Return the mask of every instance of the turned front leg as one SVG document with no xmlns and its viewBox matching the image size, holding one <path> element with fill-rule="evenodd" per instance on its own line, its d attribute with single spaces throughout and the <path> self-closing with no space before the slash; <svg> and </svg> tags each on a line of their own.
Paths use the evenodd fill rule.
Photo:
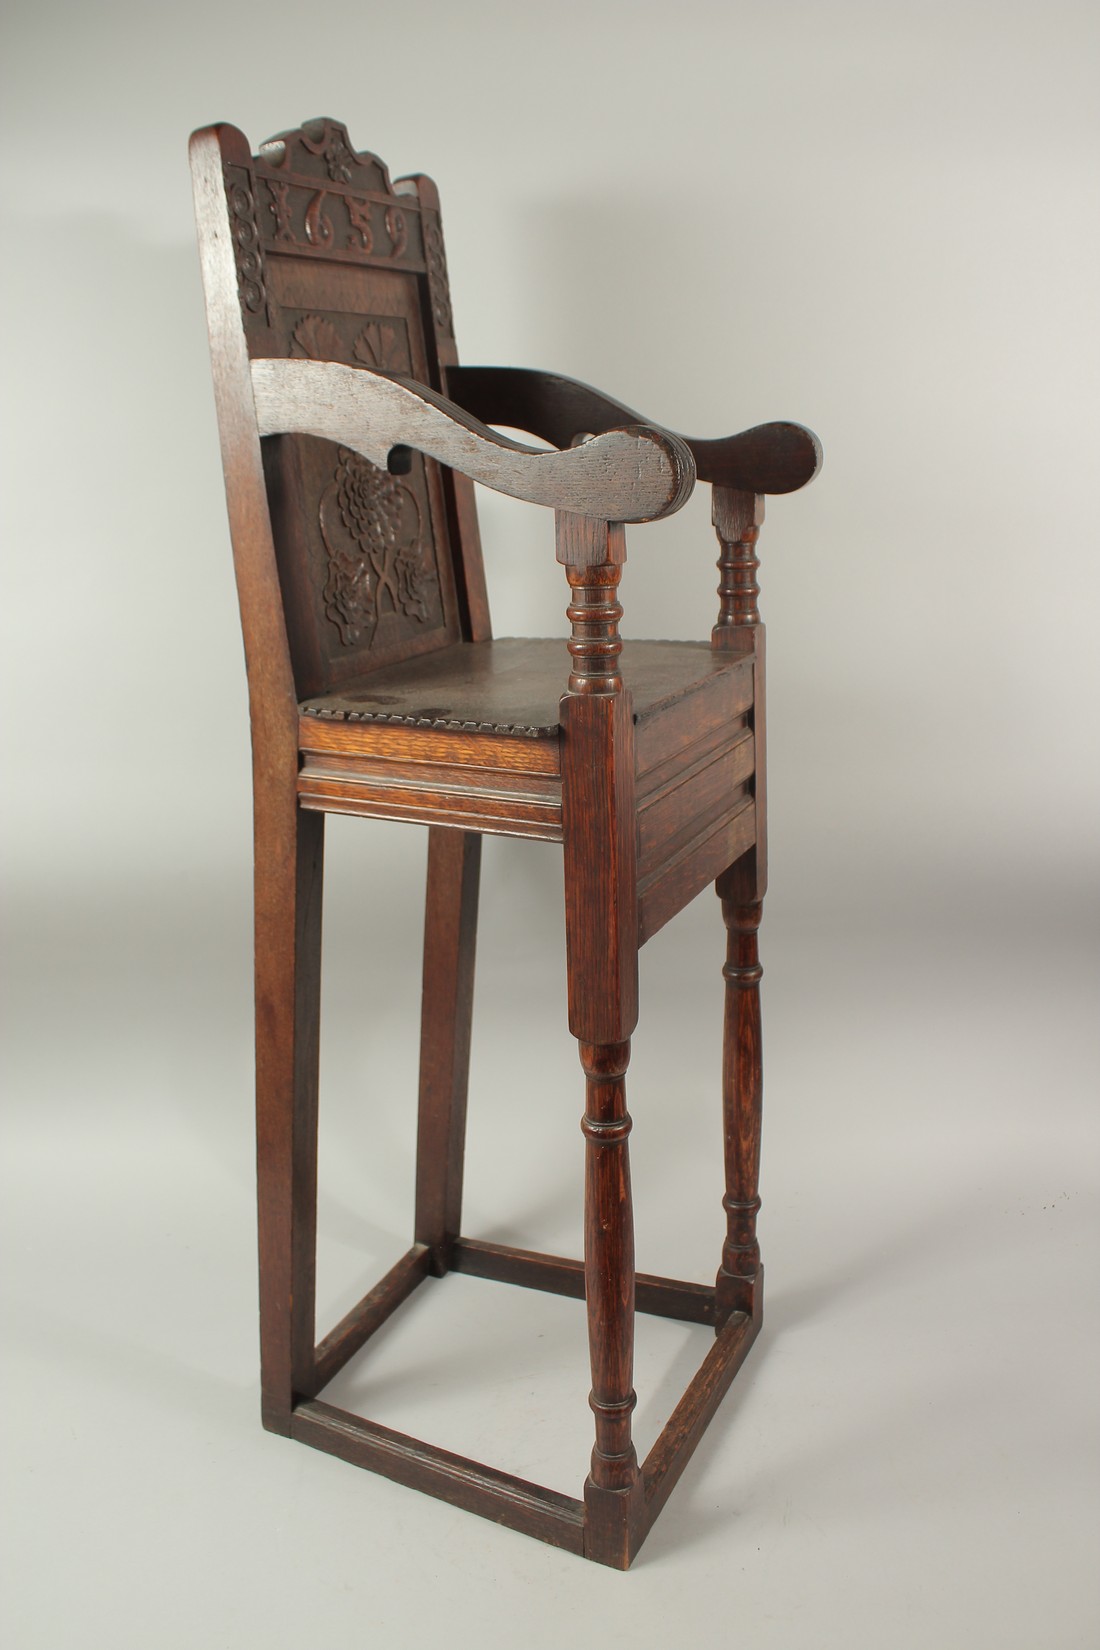
<svg viewBox="0 0 1100 1650">
<path fill-rule="evenodd" d="M 762 901 L 739 902 L 723 897 L 722 908 L 727 931 L 727 958 L 723 971 L 726 984 L 723 1050 L 723 1093 L 726 1233 L 716 1285 L 716 1320 L 719 1328 L 734 1311 L 760 1313 L 760 1255 L 755 1226 L 761 1201 L 758 1194 L 762 1106 L 762 1059 L 758 939 Z"/>
<path fill-rule="evenodd" d="M 758 1321 L 762 1308 L 762 1276 L 756 1232 L 761 1128 L 762 1076 L 758 932 L 767 877 L 765 710 L 765 631 L 759 613 L 758 544 L 765 504 L 764 496 L 721 486 L 714 486 L 712 518 L 719 540 L 720 612 L 711 637 L 714 649 L 751 656 L 753 663 L 753 704 L 748 718 L 753 731 L 754 769 L 752 781 L 754 845 L 717 880 L 727 932 L 727 944 L 723 1062 L 723 1089 L 726 1234 L 716 1286 L 716 1323 L 719 1328 L 734 1311 L 746 1311 Z"/>
<path fill-rule="evenodd" d="M 636 1482 L 638 1463 L 631 1437 L 631 1415 L 636 1403 L 633 1382 L 634 1310 L 634 1239 L 627 1142 L 632 1122 L 626 1110 L 625 1077 L 631 1045 L 627 1042 L 605 1045 L 580 1044 L 580 1057 L 587 1081 L 587 1104 L 581 1126 L 586 1140 L 585 1213 L 585 1276 L 592 1379 L 590 1402 L 595 1418 L 595 1444 L 589 1484 L 603 1491 L 628 1491 Z"/>
<path fill-rule="evenodd" d="M 625 1083 L 630 1037 L 637 1020 L 638 969 L 634 728 L 630 695 L 621 678 L 617 590 L 625 549 L 620 526 L 558 514 L 558 555 L 566 567 L 571 592 L 568 690 L 561 700 L 562 796 L 569 1018 L 586 1077 L 585 1267 L 595 1438 L 591 1469 L 585 1488 L 585 1556 L 617 1568 L 626 1568 L 643 1537 L 645 1506 L 642 1479 L 631 1437 L 635 1288 L 633 1227 L 628 1164 Z"/>
</svg>

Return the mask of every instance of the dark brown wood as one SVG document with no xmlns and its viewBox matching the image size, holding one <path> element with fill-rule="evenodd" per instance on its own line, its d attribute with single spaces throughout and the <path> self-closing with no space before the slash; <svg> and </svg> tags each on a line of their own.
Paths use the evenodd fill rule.
<svg viewBox="0 0 1100 1650">
<path fill-rule="evenodd" d="M 728 932 L 727 961 L 723 970 L 726 986 L 723 1056 L 723 1097 L 726 1189 L 723 1204 L 727 1218 L 727 1231 L 716 1286 L 716 1318 L 720 1325 L 732 1312 L 756 1310 L 760 1256 L 756 1235 L 761 1134 L 762 1078 L 761 1027 L 759 983 L 762 975 L 756 938 L 762 909 L 760 902 L 742 905 L 723 898 L 722 909 Z"/>
<path fill-rule="evenodd" d="M 689 841 L 679 854 L 663 860 L 658 869 L 639 883 L 638 942 L 643 943 L 657 932 L 700 891 L 713 881 L 721 866 L 728 864 L 731 858 L 751 850 L 754 821 L 751 799 L 746 799 L 726 812 L 709 833 L 700 833 Z"/>
<path fill-rule="evenodd" d="M 298 1405 L 290 1429 L 293 1437 L 374 1472 L 576 1554 L 584 1550 L 584 1506 L 578 1500 L 473 1461 L 313 1400 Z"/>
<path fill-rule="evenodd" d="M 446 372 L 458 362 L 438 190 L 433 180 L 421 173 L 398 180 L 396 190 L 416 195 L 428 237 L 428 287 L 421 291 L 422 306 L 426 308 L 425 324 L 434 364 L 429 382 L 444 385 Z M 464 634 L 472 643 L 487 640 L 492 633 L 473 482 L 457 470 L 446 475 L 446 496 L 451 542 L 459 547 L 455 567 Z"/>
<path fill-rule="evenodd" d="M 419 771 L 409 765 L 398 774 L 357 759 L 345 766 L 312 762 L 303 767 L 298 787 L 302 808 L 397 820 L 437 827 L 456 827 L 469 832 L 519 836 L 554 841 L 562 840 L 560 783 L 526 776 L 520 785 L 511 782 L 506 795 L 497 792 L 490 777 L 475 769 L 438 765 Z"/>
<path fill-rule="evenodd" d="M 567 643 L 557 639 L 504 638 L 477 644 L 462 644 L 366 674 L 332 694 L 311 696 L 302 703 L 304 716 L 332 722 L 392 724 L 465 734 L 504 734 L 556 739 L 560 729 L 560 701 L 568 667 Z M 619 660 L 619 671 L 629 689 L 638 723 L 639 766 L 677 758 L 679 746 L 701 732 L 738 716 L 752 704 L 751 667 L 739 658 L 696 642 L 637 640 Z M 311 730 L 303 724 L 300 737 L 308 744 Z"/>
<path fill-rule="evenodd" d="M 322 119 L 280 136 L 251 157 L 245 139 L 231 128 L 217 128 L 221 163 L 219 239 L 235 259 L 239 322 L 248 358 L 286 358 L 409 375 L 437 390 L 442 387 L 430 291 L 433 236 L 416 194 L 399 193 L 378 157 L 355 152 L 341 123 Z M 451 541 L 447 471 L 414 454 L 405 475 L 394 477 L 350 449 L 306 436 L 288 436 L 264 442 L 269 529 L 274 538 L 289 648 L 299 695 L 331 688 L 352 674 L 457 641 L 462 636 L 463 606 L 455 571 L 466 553 Z"/>
<path fill-rule="evenodd" d="M 249 149 L 241 132 L 221 125 L 195 132 L 190 147 L 200 256 L 211 346 L 211 361 L 248 676 L 252 725 L 265 759 L 270 751 L 275 771 L 297 741 L 294 726 L 295 693 L 270 518 L 268 496 L 251 392 L 247 344 L 242 322 L 241 297 L 247 301 L 248 286 L 238 295 L 237 261 L 259 255 L 242 249 L 240 229 L 231 227 L 223 167 L 249 164 Z"/>
<path fill-rule="evenodd" d="M 235 127 L 209 127 L 192 138 L 195 200 L 250 698 L 255 806 L 257 1087 L 262 1403 L 266 1426 L 608 1566 L 627 1568 L 760 1326 L 763 1278 L 756 1238 L 761 1088 L 757 929 L 767 879 L 763 640 L 755 572 L 764 495 L 803 486 L 821 463 L 817 438 L 797 424 L 768 424 L 721 441 L 686 441 L 586 386 L 547 373 L 459 368 L 437 189 L 421 174 L 393 181 L 379 157 L 355 150 L 342 123 L 325 118 L 281 134 L 254 153 Z M 403 820 L 429 826 L 414 1245 L 315 1347 L 317 1097 L 323 819 L 327 811 Z M 562 842 L 569 1019 L 585 1076 L 585 1227 L 583 1263 L 459 1236 L 481 836 L 488 832 Z M 563 1496 L 334 1409 L 316 1395 L 429 1274 L 452 1270 L 586 1299 L 596 1446 L 582 1501 Z M 714 879 L 728 928 L 723 1086 L 727 1233 L 715 1288 L 635 1273 L 625 1076 L 638 1008 L 638 947 Z M 618 591 L 626 556 L 623 522 L 667 515 L 688 497 L 696 475 L 713 482 L 721 600 L 710 643 L 621 641 Z M 492 641 L 472 479 L 556 508 L 556 549 L 570 585 L 569 641 Z M 717 1341 L 641 1469 L 632 1443 L 634 1311 L 715 1325 Z M 497 434 L 493 424 L 529 431 L 558 449 L 546 453 Z"/>
<path fill-rule="evenodd" d="M 419 1118 L 416 1181 L 415 1237 L 429 1248 L 433 1273 L 445 1274 L 460 1227 L 481 847 L 481 835 L 436 827 L 429 832 L 423 972 Z"/>
<path fill-rule="evenodd" d="M 574 632 L 568 645 L 574 666 L 559 710 L 562 732 L 562 797 L 569 1018 L 570 1029 L 581 1043 L 620 1043 L 628 1038 L 637 1021 L 636 854 L 634 732 L 631 695 L 623 686 L 618 664 L 621 644 L 616 623 L 621 612 L 615 593 L 621 568 L 615 562 L 566 567 L 573 597 L 569 610 Z"/>
<path fill-rule="evenodd" d="M 752 652 L 754 632 L 760 621 L 758 603 L 760 591 L 755 575 L 759 566 L 756 548 L 764 513 L 765 500 L 763 495 L 716 487 L 713 491 L 712 517 L 720 543 L 719 617 L 712 633 L 712 645 L 740 652 Z"/>
<path fill-rule="evenodd" d="M 458 827 L 462 829 L 561 840 L 561 786 L 558 741 L 456 729 L 301 718 L 302 766 L 297 785 L 302 807 Z"/>
<path fill-rule="evenodd" d="M 719 1328 L 714 1345 L 643 1463 L 646 1528 L 651 1527 L 680 1476 L 749 1350 L 759 1330 L 759 1320 L 739 1311 L 727 1318 Z"/>
<path fill-rule="evenodd" d="M 431 1253 L 426 1243 L 417 1242 L 317 1346 L 312 1391 L 314 1395 L 323 1389 L 430 1272 Z"/>
<path fill-rule="evenodd" d="M 748 715 L 753 731 L 755 758 L 750 784 L 753 825 L 751 844 L 740 854 L 731 853 L 728 867 L 715 879 L 727 930 L 727 946 L 723 1057 L 723 1094 L 726 1234 L 716 1288 L 717 1323 L 721 1324 L 734 1312 L 762 1313 L 762 1279 L 756 1221 L 760 1205 L 759 1178 L 762 1107 L 762 1058 L 758 932 L 767 880 L 765 679 L 765 628 L 760 618 L 757 545 L 765 508 L 762 496 L 714 487 L 712 516 L 720 544 L 720 618 L 712 633 L 712 645 L 719 651 L 736 653 L 753 661 L 753 703 Z"/>
<path fill-rule="evenodd" d="M 639 718 L 636 733 L 637 764 L 639 944 L 644 943 L 727 866 L 752 846 L 757 823 L 752 788 L 755 754 L 752 730 L 753 666 L 751 657 L 712 647 L 712 658 L 722 667 L 661 707 L 658 714 Z"/>
<path fill-rule="evenodd" d="M 260 1294 L 261 1385 L 264 1424 L 271 1430 L 286 1433 L 294 1399 L 314 1388 L 315 1287 L 320 963 L 324 818 L 296 811 L 289 795 L 278 810 L 270 802 L 266 783 L 256 795 L 255 863 L 257 1168 Z"/>
<path fill-rule="evenodd" d="M 589 1402 L 595 1416 L 595 1443 L 585 1490 L 585 1556 L 613 1567 L 627 1569 L 643 1535 L 644 1488 L 631 1433 L 631 1417 L 637 1401 L 633 1386 L 635 1283 L 633 1219 L 627 1143 L 632 1123 L 626 1108 L 624 1076 L 629 1059 L 629 1041 L 599 1044 L 580 1043 L 580 1055 L 587 1082 L 587 1106 L 581 1125 L 586 1141 L 585 1214 L 585 1296 L 587 1305 L 592 1385 Z"/>
<path fill-rule="evenodd" d="M 630 425 L 654 425 L 652 421 L 590 386 L 557 374 L 523 368 L 449 367 L 446 376 L 448 394 L 483 422 L 527 431 L 563 449 L 579 438 Z M 731 437 L 712 440 L 680 437 L 693 455 L 699 480 L 763 494 L 780 494 L 798 490 L 814 478 L 823 460 L 818 438 L 802 425 L 784 421 L 759 426 Z"/>
<path fill-rule="evenodd" d="M 767 890 L 766 717 L 766 631 L 760 616 L 757 548 L 764 511 L 763 497 L 715 486 L 711 515 L 719 538 L 720 618 L 712 632 L 712 648 L 724 655 L 735 654 L 751 663 L 752 683 L 748 721 L 753 730 L 755 758 L 751 790 L 754 814 L 752 846 L 731 862 L 723 884 L 723 896 L 737 901 L 762 901 Z"/>
<path fill-rule="evenodd" d="M 585 1275 L 584 1262 L 461 1237 L 452 1248 L 451 1269 L 466 1274 L 579 1299 L 585 1299 Z M 714 1288 L 637 1272 L 635 1287 L 635 1309 L 646 1314 L 706 1325 L 714 1325 Z"/>
<path fill-rule="evenodd" d="M 561 705 L 564 856 L 570 1028 L 578 1039 L 588 1095 L 582 1125 L 586 1141 L 585 1204 L 585 1276 L 596 1439 L 586 1491 L 585 1555 L 601 1563 L 625 1569 L 641 1537 L 643 1489 L 631 1432 L 635 1279 L 625 1083 L 630 1034 L 637 1020 L 636 852 L 632 702 L 621 676 L 618 587 L 623 558 L 621 528 L 558 516 L 558 551 L 571 587 L 569 651 L 573 666 Z"/>
</svg>

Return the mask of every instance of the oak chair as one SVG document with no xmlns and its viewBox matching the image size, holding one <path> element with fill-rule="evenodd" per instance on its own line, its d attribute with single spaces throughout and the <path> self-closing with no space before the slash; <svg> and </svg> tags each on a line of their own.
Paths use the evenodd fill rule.
<svg viewBox="0 0 1100 1650">
<path fill-rule="evenodd" d="M 327 118 L 272 138 L 254 157 L 242 133 L 222 124 L 194 134 L 191 154 L 227 498 L 244 634 L 254 754 L 258 1173 L 262 1411 L 265 1426 L 606 1565 L 628 1567 L 760 1329 L 762 1276 L 756 1234 L 761 1088 L 757 931 L 765 888 L 764 643 L 755 573 L 764 495 L 801 488 L 821 463 L 817 439 L 798 424 L 768 424 L 725 440 L 684 440 L 584 385 L 544 372 L 458 366 L 437 191 L 424 175 L 398 180 Z M 379 1285 L 318 1343 L 315 1337 L 317 1094 L 323 828 L 326 811 L 405 820 L 429 827 L 414 1244 Z M 462 1235 L 460 1212 L 481 835 L 489 831 L 563 843 L 569 1015 L 587 1085 L 584 1262 L 539 1255 Z M 596 1443 L 582 1500 L 564 1496 L 335 1409 L 319 1394 L 424 1277 L 451 1270 L 586 1299 Z M 714 1287 L 635 1274 L 624 1081 L 638 1008 L 638 947 L 712 881 L 728 928 L 723 1073 L 726 1238 Z M 617 590 L 625 555 L 624 523 L 663 518 L 684 503 L 697 479 L 711 483 L 720 554 L 719 612 L 709 643 L 633 642 L 623 651 Z M 555 510 L 557 554 L 569 583 L 569 642 L 492 640 L 472 481 Z M 631 1439 L 634 1310 L 713 1325 L 717 1339 L 647 1459 L 639 1465 Z M 488 426 L 525 430 L 553 446 L 532 449 Z"/>
</svg>

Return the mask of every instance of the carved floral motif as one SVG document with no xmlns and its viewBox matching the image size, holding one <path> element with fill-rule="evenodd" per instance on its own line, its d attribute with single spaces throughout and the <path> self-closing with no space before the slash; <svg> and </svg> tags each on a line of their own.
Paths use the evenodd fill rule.
<svg viewBox="0 0 1100 1650">
<path fill-rule="evenodd" d="M 424 587 L 436 578 L 423 537 L 419 504 L 410 489 L 357 453 L 340 447 L 338 467 L 320 503 L 319 521 L 329 563 L 323 595 L 326 616 L 335 626 L 344 645 L 350 646 L 364 638 L 368 647 L 372 645 L 387 597 L 392 610 L 423 623 L 430 616 Z"/>
<path fill-rule="evenodd" d="M 266 180 L 272 198 L 270 208 L 275 218 L 275 237 L 276 241 L 294 243 L 295 239 L 292 223 L 289 196 L 290 187 L 288 183 Z"/>
<path fill-rule="evenodd" d="M 352 169 L 357 164 L 357 158 L 350 148 L 343 128 L 325 122 L 320 141 L 312 141 L 303 130 L 298 134 L 303 148 L 309 153 L 323 158 L 328 176 L 334 182 L 351 183 Z"/>
<path fill-rule="evenodd" d="M 421 624 L 429 620 L 428 587 L 437 580 L 430 535 L 426 539 L 420 504 L 411 488 L 355 452 L 341 446 L 335 471 L 320 498 L 318 520 L 325 553 L 324 611 L 345 646 L 372 645 L 385 610 Z M 332 319 L 312 313 L 300 317 L 291 334 L 290 351 L 317 360 L 358 363 L 377 371 L 400 371 L 408 368 L 408 345 L 399 322 L 382 316 L 365 321 L 349 350 Z"/>
</svg>

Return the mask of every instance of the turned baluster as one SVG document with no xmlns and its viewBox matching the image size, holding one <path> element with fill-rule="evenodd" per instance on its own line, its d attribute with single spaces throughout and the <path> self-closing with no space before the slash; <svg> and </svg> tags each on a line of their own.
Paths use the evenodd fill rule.
<svg viewBox="0 0 1100 1650">
<path fill-rule="evenodd" d="M 755 629 L 760 623 L 758 604 L 760 589 L 755 576 L 759 565 L 756 549 L 764 514 L 764 496 L 715 485 L 713 489 L 712 518 L 719 540 L 719 618 L 712 631 L 712 646 L 746 652 L 753 651 Z"/>
<path fill-rule="evenodd" d="M 586 1140 L 585 1224 L 586 1280 L 592 1371 L 590 1402 L 595 1418 L 595 1443 L 591 1463 L 591 1485 L 605 1491 L 630 1490 L 637 1477 L 637 1458 L 631 1438 L 631 1415 L 637 1401 L 633 1388 L 634 1246 L 627 1142 L 632 1122 L 626 1110 L 625 1080 L 631 1044 L 596 1045 L 580 1044 L 580 1055 L 587 1082 L 587 1103 L 581 1126 Z"/>
<path fill-rule="evenodd" d="M 591 521 L 559 512 L 557 519 L 557 556 L 564 564 L 572 598 L 566 612 L 571 625 L 571 635 L 566 645 L 573 665 L 567 684 L 570 694 L 615 694 L 623 690 L 619 664 L 623 644 L 617 627 L 624 611 L 618 599 L 618 587 L 625 558 L 625 534 L 622 525 Z"/>
<path fill-rule="evenodd" d="M 621 678 L 618 585 L 626 549 L 622 526 L 559 513 L 558 557 L 565 565 L 571 593 L 568 691 L 561 700 L 563 817 L 569 1020 L 586 1077 L 585 1144 L 585 1281 L 592 1376 L 590 1402 L 595 1416 L 595 1446 L 585 1492 L 585 1552 L 601 1562 L 624 1569 L 642 1539 L 645 1494 L 632 1438 L 635 1274 L 625 1083 L 630 1037 L 637 1020 L 637 915 L 632 699 Z"/>
</svg>

